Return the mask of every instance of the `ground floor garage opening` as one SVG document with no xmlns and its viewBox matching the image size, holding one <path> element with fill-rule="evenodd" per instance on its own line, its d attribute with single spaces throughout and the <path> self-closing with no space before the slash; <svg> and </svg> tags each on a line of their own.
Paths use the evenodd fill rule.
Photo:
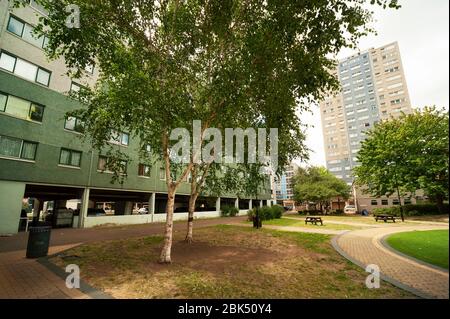
<svg viewBox="0 0 450 319">
<path fill-rule="evenodd" d="M 29 225 L 43 224 L 52 226 L 53 228 L 74 227 L 79 227 L 79 210 L 83 193 L 83 188 L 59 186 L 39 185 L 27 184 L 23 195 L 22 206 L 20 214 L 20 219 L 18 227 L 18 231 L 26 231 Z"/>
</svg>

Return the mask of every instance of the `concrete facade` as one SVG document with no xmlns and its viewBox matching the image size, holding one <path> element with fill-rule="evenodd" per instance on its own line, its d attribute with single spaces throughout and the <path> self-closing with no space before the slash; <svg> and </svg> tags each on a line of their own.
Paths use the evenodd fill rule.
<svg viewBox="0 0 450 319">
<path fill-rule="evenodd" d="M 337 177 L 342 179 L 349 185 L 353 185 L 352 169 L 358 165 L 357 154 L 360 148 L 360 144 L 365 138 L 365 131 L 369 130 L 379 121 L 399 116 L 402 112 L 407 114 L 412 112 L 412 109 L 400 54 L 398 43 L 394 42 L 378 48 L 374 48 L 361 52 L 339 61 L 334 74 L 338 77 L 341 87 L 340 91 L 328 96 L 319 104 L 320 110 L 327 169 Z M 376 207 L 386 207 L 380 203 L 388 198 L 375 198 L 362 194 L 361 190 L 355 190 L 355 202 L 359 210 L 364 209 L 371 210 Z M 392 199 L 388 200 L 388 206 L 392 206 Z"/>
</svg>

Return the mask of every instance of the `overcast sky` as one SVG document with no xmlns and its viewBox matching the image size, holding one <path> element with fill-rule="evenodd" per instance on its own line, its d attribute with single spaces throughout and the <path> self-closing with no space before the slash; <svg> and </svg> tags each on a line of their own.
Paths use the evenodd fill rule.
<svg viewBox="0 0 450 319">
<path fill-rule="evenodd" d="M 422 107 L 426 105 L 434 105 L 448 109 L 449 101 L 449 0 L 399 0 L 402 7 L 398 10 L 387 9 L 385 10 L 376 8 L 374 16 L 375 20 L 372 25 L 377 29 L 378 35 L 371 35 L 360 40 L 359 49 L 363 51 L 372 47 L 379 47 L 394 41 L 398 41 L 411 101 L 413 108 Z M 303 122 L 315 126 L 307 130 L 307 145 L 311 150 L 309 165 L 326 165 L 319 110 L 317 106 L 313 106 L 314 114 L 304 113 L 301 117 Z M 356 52 L 349 50 L 344 50 L 339 55 L 340 60 Z"/>
</svg>

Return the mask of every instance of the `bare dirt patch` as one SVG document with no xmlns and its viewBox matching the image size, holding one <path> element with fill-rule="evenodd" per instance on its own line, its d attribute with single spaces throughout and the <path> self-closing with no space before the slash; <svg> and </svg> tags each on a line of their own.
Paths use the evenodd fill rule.
<svg viewBox="0 0 450 319">
<path fill-rule="evenodd" d="M 162 237 L 155 236 L 102 242 L 84 245 L 72 249 L 65 254 L 77 256 L 74 260 L 58 257 L 52 260 L 62 266 L 73 262 L 80 265 L 82 278 L 93 286 L 106 292 L 117 298 L 399 298 L 412 297 L 407 293 L 384 282 L 380 289 L 367 289 L 364 284 L 366 275 L 363 271 L 342 258 L 330 245 L 330 236 L 318 234 L 290 233 L 265 229 L 257 230 L 236 226 L 221 226 L 195 229 L 193 244 L 183 243 L 183 232 L 175 233 L 171 265 L 161 265 L 157 263 Z"/>
</svg>

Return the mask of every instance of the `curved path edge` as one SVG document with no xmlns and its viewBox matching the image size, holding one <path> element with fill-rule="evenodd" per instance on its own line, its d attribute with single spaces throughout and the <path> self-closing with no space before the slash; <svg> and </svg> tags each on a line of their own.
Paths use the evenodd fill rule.
<svg viewBox="0 0 450 319">
<path fill-rule="evenodd" d="M 381 237 L 380 242 L 384 248 L 388 250 L 393 253 L 403 257 L 404 258 L 409 259 L 413 262 L 424 265 L 424 266 L 432 268 L 437 270 L 443 272 L 449 273 L 449 270 L 426 262 L 406 254 L 392 247 L 387 241 L 388 237 L 389 237 L 393 234 L 388 234 Z"/>
<path fill-rule="evenodd" d="M 336 236 L 332 238 L 331 243 L 334 249 L 345 258 L 365 270 L 368 264 L 383 264 L 380 275 L 381 279 L 422 298 L 432 299 L 437 298 L 441 298 L 448 299 L 448 270 L 436 266 L 432 267 L 427 263 L 417 260 L 399 252 L 390 247 L 384 241 L 390 234 L 418 230 L 432 230 L 423 228 L 415 229 L 409 227 L 397 230 L 391 229 L 377 230 L 371 229 L 350 231 Z M 409 273 L 413 276 L 417 276 L 418 284 L 409 278 L 399 275 L 399 268 Z M 443 228 L 436 227 L 438 230 Z"/>
<path fill-rule="evenodd" d="M 432 300 L 433 296 L 426 294 L 421 291 L 409 286 L 402 283 L 401 282 L 383 274 L 384 273 L 380 273 L 380 277 L 381 279 L 394 285 L 419 297 Z M 332 238 L 331 243 L 334 249 L 342 256 L 354 264 L 360 267 L 365 271 L 367 266 L 363 263 L 347 254 L 337 243 L 339 237 L 345 234 L 340 234 Z"/>
</svg>

